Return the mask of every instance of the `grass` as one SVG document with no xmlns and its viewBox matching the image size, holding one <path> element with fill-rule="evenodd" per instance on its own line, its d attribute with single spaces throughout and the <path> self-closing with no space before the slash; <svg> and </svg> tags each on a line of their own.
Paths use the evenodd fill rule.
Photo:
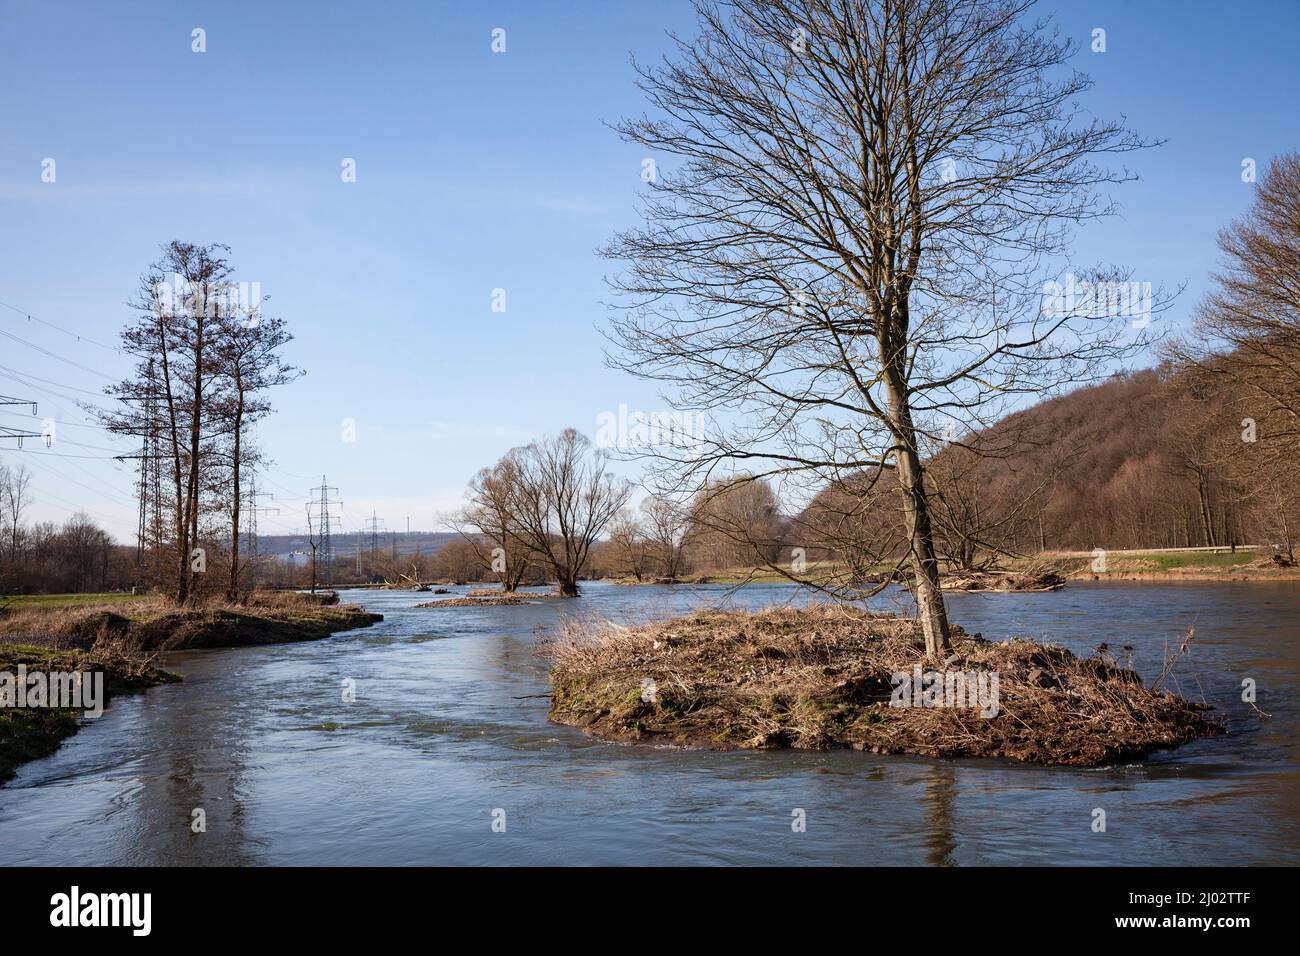
<svg viewBox="0 0 1300 956">
<path fill-rule="evenodd" d="M 1237 567 L 1251 564 L 1258 555 L 1252 552 L 1225 553 L 1203 552 L 1183 552 L 1158 554 L 1142 556 L 1136 560 L 1154 564 L 1158 570 L 1173 570 L 1183 568 L 1210 568 Z"/>
<path fill-rule="evenodd" d="M 135 595 L 123 592 L 99 592 L 95 593 L 24 595 L 16 595 L 0 597 L 0 606 L 8 605 L 17 608 L 60 608 L 123 603 L 149 600 L 147 595 Z"/>
<path fill-rule="evenodd" d="M 1144 685 L 1138 675 L 1105 654 L 1082 659 L 1063 648 L 1021 640 L 995 643 L 954 630 L 952 655 L 945 662 L 924 661 L 924 645 L 916 621 L 873 614 L 847 606 L 813 606 L 798 609 L 783 607 L 757 612 L 712 611 L 626 629 L 603 622 L 571 622 L 547 648 L 553 659 L 551 719 L 605 739 L 646 741 L 721 749 L 852 749 L 943 757 L 993 757 L 1047 764 L 1089 766 L 1124 760 L 1222 731 L 1203 714 L 1207 708 Z M 918 663 L 926 670 L 977 675 L 976 679 L 999 681 L 996 715 L 964 707 L 891 706 L 896 674 L 909 674 Z"/>
<path fill-rule="evenodd" d="M 0 612 L 0 640 L 64 649 L 112 647 L 125 654 L 189 648 L 225 647 L 310 640 L 382 620 L 382 615 L 368 613 L 357 606 L 329 606 L 330 599 L 337 605 L 337 597 L 289 592 L 254 593 L 245 605 L 215 601 L 197 606 L 178 607 L 161 597 L 140 598 L 129 603 L 45 604 L 11 606 Z"/>
<path fill-rule="evenodd" d="M 1270 554 L 1267 550 L 1228 552 L 1151 550 L 1140 554 L 1128 554 L 1115 550 L 1108 555 L 1106 576 L 1121 578 L 1125 576 L 1166 576 L 1175 580 L 1203 573 L 1206 581 L 1221 577 L 1225 580 L 1235 580 L 1244 576 L 1265 579 L 1300 577 L 1300 568 L 1278 568 L 1269 559 Z M 1092 577 L 1091 558 L 1059 551 L 1020 557 L 1003 557 L 995 565 L 1002 572 L 1034 573 L 1053 568 L 1068 577 Z M 683 575 L 680 584 L 707 583 L 733 585 L 748 583 L 770 584 L 789 583 L 789 578 L 764 568 L 733 568 L 693 571 Z M 836 561 L 809 561 L 805 571 L 797 577 L 815 584 L 843 583 L 848 577 L 848 568 Z M 869 571 L 869 575 L 884 574 L 892 569 L 892 564 L 879 563 Z M 961 578 L 967 573 L 945 566 L 941 570 L 944 577 Z M 635 584 L 631 578 L 620 578 L 618 583 Z M 910 577 L 910 568 L 904 568 L 904 574 Z"/>
</svg>

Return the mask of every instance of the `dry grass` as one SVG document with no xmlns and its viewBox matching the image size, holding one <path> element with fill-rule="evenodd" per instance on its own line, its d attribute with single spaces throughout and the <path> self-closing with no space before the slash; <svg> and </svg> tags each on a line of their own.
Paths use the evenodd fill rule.
<svg viewBox="0 0 1300 956">
<path fill-rule="evenodd" d="M 179 607 L 162 598 L 143 599 L 126 605 L 117 604 L 104 606 L 7 608 L 0 613 L 0 643 L 17 643 L 53 649 L 110 650 L 137 656 L 159 650 L 272 643 L 316 639 L 334 632 L 383 620 L 381 615 L 372 615 L 353 605 L 339 606 L 333 593 L 261 592 L 252 595 L 246 604 L 211 602 L 197 607 Z"/>
<path fill-rule="evenodd" d="M 436 600 L 415 605 L 418 608 L 438 608 L 481 607 L 521 605 L 532 603 L 524 599 L 525 595 L 507 595 L 497 591 L 494 596 L 484 597 L 465 597 Z"/>
<path fill-rule="evenodd" d="M 836 605 L 746 613 L 713 611 L 632 628 L 590 622 L 569 624 L 546 648 L 554 660 L 551 719 L 608 739 L 646 740 L 720 749 L 790 747 L 816 750 L 847 747 L 874 752 L 1009 758 L 1047 764 L 1094 765 L 1133 757 L 1221 732 L 1219 724 L 1206 719 L 1204 706 L 1144 688 L 1139 677 L 1108 657 L 1078 658 L 1066 649 L 1019 640 L 994 643 L 956 631 L 950 659 L 925 662 L 926 669 L 997 673 L 999 682 L 999 713 L 985 718 L 975 708 L 891 707 L 892 676 L 922 662 L 924 646 L 916 623 Z M 655 682 L 650 701 L 643 692 L 646 680 Z"/>
</svg>

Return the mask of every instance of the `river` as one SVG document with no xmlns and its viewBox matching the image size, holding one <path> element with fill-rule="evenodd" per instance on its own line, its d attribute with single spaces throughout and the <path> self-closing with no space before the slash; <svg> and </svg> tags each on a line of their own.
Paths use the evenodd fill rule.
<svg viewBox="0 0 1300 956">
<path fill-rule="evenodd" d="M 38 865 L 673 864 L 1108 865 L 1288 864 L 1300 862 L 1300 706 L 1300 587 L 1294 584 L 1080 584 L 1055 593 L 952 595 L 951 617 L 968 630 L 995 639 L 1019 635 L 1055 641 L 1079 652 L 1132 645 L 1135 665 L 1149 680 L 1189 625 L 1196 625 L 1193 648 L 1174 673 L 1184 695 L 1216 704 L 1233 733 L 1119 766 L 1081 770 L 988 761 L 948 761 L 846 752 L 706 752 L 600 742 L 546 721 L 546 664 L 534 653 L 535 631 L 572 612 L 626 620 L 724 601 L 750 607 L 801 600 L 790 586 L 635 588 L 590 583 L 577 601 L 488 608 L 416 610 L 427 594 L 354 590 L 341 597 L 385 614 L 384 623 L 311 643 L 174 654 L 162 665 L 184 675 L 185 682 L 122 698 L 51 756 L 25 765 L 0 794 L 0 862 Z M 1240 700 L 1245 678 L 1255 680 L 1263 720 Z M 1094 832 L 1095 809 L 1105 810 L 1106 832 Z M 207 830 L 194 833 L 195 810 L 202 810 Z M 357 699 L 343 700 L 348 678 Z M 806 830 L 791 827 L 802 809 Z"/>
</svg>

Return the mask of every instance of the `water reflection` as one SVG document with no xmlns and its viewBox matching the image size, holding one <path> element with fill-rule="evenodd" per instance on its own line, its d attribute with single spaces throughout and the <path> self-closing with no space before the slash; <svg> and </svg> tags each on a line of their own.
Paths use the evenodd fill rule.
<svg viewBox="0 0 1300 956">
<path fill-rule="evenodd" d="M 925 784 L 926 826 L 925 843 L 927 864 L 935 866 L 955 866 L 954 853 L 958 844 L 955 833 L 953 816 L 956 797 L 956 775 L 951 767 L 943 763 L 936 763 L 931 769 Z"/>
</svg>

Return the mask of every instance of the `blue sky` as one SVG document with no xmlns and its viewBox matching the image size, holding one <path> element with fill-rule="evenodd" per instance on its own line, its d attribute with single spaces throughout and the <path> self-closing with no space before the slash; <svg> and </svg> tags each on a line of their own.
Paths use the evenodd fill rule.
<svg viewBox="0 0 1300 956">
<path fill-rule="evenodd" d="M 133 531 L 132 468 L 106 460 L 122 443 L 90 427 L 70 399 L 107 381 L 69 362 L 115 377 L 128 368 L 119 354 L 25 318 L 26 314 L 111 345 L 139 275 L 167 239 L 228 243 L 238 279 L 257 283 L 297 336 L 287 353 L 308 375 L 274 397 L 279 412 L 259 429 L 281 514 L 264 520 L 267 532 L 303 526 L 302 498 L 323 472 L 344 501 L 345 531 L 375 511 L 393 528 L 427 529 L 458 503 L 468 477 L 513 446 L 571 424 L 591 434 L 602 410 L 664 408 L 651 386 L 602 366 L 606 263 L 594 253 L 615 229 L 632 223 L 643 155 L 603 125 L 642 109 L 627 57 L 654 58 L 667 49 L 665 30 L 692 31 L 686 2 L 382 3 L 67 3 L 2 1 L 0 5 L 0 303 L 0 328 L 68 361 L 0 336 L 0 365 L 46 382 L 0 377 L 0 393 L 35 399 L 60 424 L 56 448 L 0 442 L 0 461 L 30 464 L 36 474 L 31 519 L 60 521 L 81 505 L 125 541 Z M 1079 257 L 1126 263 L 1140 280 L 1188 288 L 1164 322 L 1182 323 L 1207 286 L 1216 230 L 1250 202 L 1240 163 L 1300 147 L 1300 0 L 1232 4 L 1127 0 L 1042 6 L 1082 45 L 1076 63 L 1098 83 L 1085 105 L 1169 143 L 1130 162 L 1144 179 L 1116 192 L 1124 215 L 1087 230 Z M 1106 53 L 1088 50 L 1095 27 L 1106 29 Z M 506 30 L 506 53 L 491 53 L 491 30 Z M 206 30 L 207 53 L 190 51 L 195 27 Z M 40 181 L 44 158 L 57 161 L 57 182 Z M 357 182 L 341 182 L 343 159 L 356 159 Z M 344 418 L 356 420 L 357 442 L 340 440 Z M 506 313 L 490 309 L 495 288 L 506 289 Z M 13 408 L 0 421 L 18 426 Z"/>
</svg>

